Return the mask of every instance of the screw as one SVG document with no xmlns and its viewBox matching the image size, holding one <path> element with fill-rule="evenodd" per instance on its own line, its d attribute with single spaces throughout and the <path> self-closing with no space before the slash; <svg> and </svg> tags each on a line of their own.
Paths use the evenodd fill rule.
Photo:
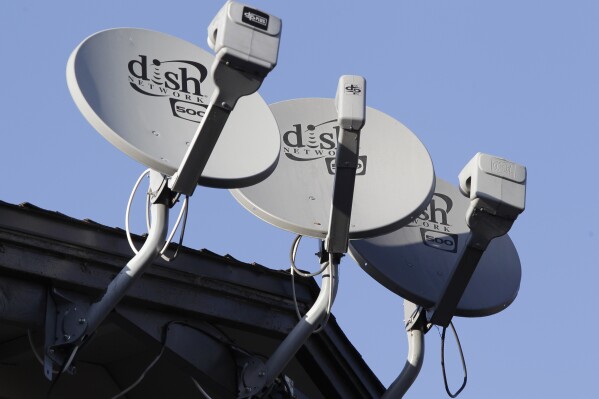
<svg viewBox="0 0 599 399">
<path fill-rule="evenodd" d="M 250 391 L 251 393 L 252 389 L 251 387 L 247 387 L 246 386 L 245 391 L 249 393 Z"/>
<path fill-rule="evenodd" d="M 258 377 L 264 377 L 265 376 L 265 372 L 264 371 L 260 371 L 258 375 L 260 376 Z"/>
<path fill-rule="evenodd" d="M 80 325 L 86 323 L 86 319 L 84 318 L 80 318 L 79 317 L 78 322 Z"/>
<path fill-rule="evenodd" d="M 67 341 L 69 341 L 71 338 L 71 336 L 67 334 L 66 334 L 62 337 Z"/>
<path fill-rule="evenodd" d="M 53 349 L 49 349 L 49 353 L 52 354 L 54 354 L 55 350 Z"/>
</svg>

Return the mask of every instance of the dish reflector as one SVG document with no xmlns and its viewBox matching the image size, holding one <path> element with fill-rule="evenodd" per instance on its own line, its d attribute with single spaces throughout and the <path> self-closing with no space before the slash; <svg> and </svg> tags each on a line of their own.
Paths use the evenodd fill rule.
<svg viewBox="0 0 599 399">
<path fill-rule="evenodd" d="M 300 234 L 320 238 L 326 237 L 329 222 L 335 167 L 335 157 L 339 128 L 334 99 L 296 99 L 270 105 L 279 127 L 282 143 L 279 162 L 273 174 L 262 182 L 254 186 L 231 191 L 235 198 L 248 210 L 262 219 L 278 227 Z M 356 176 L 350 231 L 351 239 L 370 237 L 390 232 L 406 224 L 421 213 L 430 200 L 434 185 L 434 172 L 432 162 L 424 145 L 401 123 L 381 112 L 367 107 L 365 125 L 360 134 L 359 164 Z"/>
<path fill-rule="evenodd" d="M 155 170 L 170 176 L 175 173 L 203 116 L 215 86 L 209 73 L 214 57 L 196 46 L 178 38 L 149 30 L 126 28 L 101 31 L 87 38 L 74 50 L 67 63 L 67 81 L 70 92 L 80 110 L 93 127 L 112 144 L 129 156 Z M 280 143 L 276 121 L 267 105 L 257 93 L 241 99 L 229 118 L 199 182 L 203 185 L 224 188 L 243 187 L 261 181 L 274 170 L 278 158 Z"/>
<path fill-rule="evenodd" d="M 426 308 L 432 307 L 441 295 L 446 281 L 457 262 L 470 233 L 464 217 L 470 201 L 459 192 L 458 188 L 437 177 L 435 192 L 432 199 L 420 216 L 407 226 L 389 234 L 365 240 L 350 241 L 350 253 L 363 269 L 384 286 L 406 299 Z M 491 315 L 504 309 L 511 304 L 518 294 L 521 278 L 521 267 L 518 255 L 512 241 L 505 235 L 493 240 L 483 255 L 456 310 L 456 315 L 474 317 Z"/>
</svg>

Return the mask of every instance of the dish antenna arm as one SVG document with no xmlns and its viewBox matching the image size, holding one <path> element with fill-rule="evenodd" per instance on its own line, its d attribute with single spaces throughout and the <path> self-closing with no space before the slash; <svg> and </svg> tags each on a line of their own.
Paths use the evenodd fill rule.
<svg viewBox="0 0 599 399">
<path fill-rule="evenodd" d="M 208 44 L 216 52 L 216 57 L 211 67 L 211 74 L 216 87 L 204 117 L 201 122 L 173 179 L 172 187 L 174 191 L 191 197 L 220 135 L 233 109 L 240 98 L 256 92 L 269 72 L 276 66 L 281 32 L 281 20 L 276 17 L 248 7 L 236 2 L 229 1 L 219 11 L 208 28 Z M 264 25 L 248 22 L 247 15 L 257 17 Z"/>
<path fill-rule="evenodd" d="M 356 174 L 359 164 L 359 142 L 361 130 L 365 123 L 365 112 L 366 82 L 363 77 L 355 75 L 345 75 L 340 77 L 335 100 L 339 123 L 341 130 L 338 141 L 335 164 L 335 176 L 329 225 L 325 246 L 327 252 L 335 254 L 345 254 L 348 249 L 350 224 Z"/>
<path fill-rule="evenodd" d="M 464 195 L 470 197 L 471 202 L 466 214 L 466 220 L 471 232 L 466 245 L 434 308 L 428 312 L 430 316 L 429 321 L 434 324 L 444 327 L 448 326 L 475 270 L 487 247 L 493 239 L 505 235 L 510 229 L 519 214 L 525 210 L 526 170 L 524 166 L 496 157 L 478 152 L 459 174 L 460 189 Z"/>
<path fill-rule="evenodd" d="M 216 87 L 204 117 L 195 133 L 185 154 L 181 164 L 172 178 L 173 191 L 191 196 L 194 191 L 225 125 L 239 98 L 253 93 L 258 90 L 262 82 L 254 76 L 231 67 L 217 55 L 211 70 Z"/>
</svg>

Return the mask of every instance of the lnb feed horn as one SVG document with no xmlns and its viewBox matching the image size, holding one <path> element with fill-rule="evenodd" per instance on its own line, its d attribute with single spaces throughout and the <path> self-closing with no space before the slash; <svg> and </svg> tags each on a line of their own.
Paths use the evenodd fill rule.
<svg viewBox="0 0 599 399">
<path fill-rule="evenodd" d="M 515 219 L 525 209 L 525 196 L 526 168 L 519 164 L 494 156 L 478 152 L 469 162 L 459 174 L 460 191 L 472 200 L 478 198 L 485 201 L 488 207 L 487 211 L 492 212 L 498 216 Z"/>
<path fill-rule="evenodd" d="M 208 27 L 208 44 L 221 60 L 228 62 L 234 68 L 264 77 L 277 65 L 278 51 L 282 24 L 280 19 L 276 17 L 237 2 L 227 2 L 217 14 Z"/>
<path fill-rule="evenodd" d="M 208 29 L 208 44 L 217 53 L 211 68 L 211 75 L 216 86 L 205 114 L 176 173 L 172 180 L 172 190 L 181 194 L 192 195 L 220 135 L 238 100 L 257 91 L 268 73 L 276 66 L 281 29 L 280 19 L 236 2 L 227 2 L 212 21 Z"/>
<path fill-rule="evenodd" d="M 343 129 L 360 131 L 365 124 L 366 116 L 366 81 L 364 77 L 356 75 L 344 75 L 340 77 L 335 98 L 335 104 L 338 116 L 338 122 Z"/>
</svg>

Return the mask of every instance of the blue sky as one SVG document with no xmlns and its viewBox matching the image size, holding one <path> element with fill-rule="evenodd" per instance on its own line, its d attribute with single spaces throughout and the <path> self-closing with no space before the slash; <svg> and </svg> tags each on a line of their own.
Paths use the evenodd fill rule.
<svg viewBox="0 0 599 399">
<path fill-rule="evenodd" d="M 596 1 L 408 1 L 382 2 L 256 0 L 249 3 L 283 19 L 283 34 L 278 65 L 259 91 L 268 103 L 300 97 L 334 97 L 338 77 L 343 74 L 360 74 L 368 79 L 368 105 L 389 114 L 410 128 L 429 149 L 438 176 L 455 184 L 461 167 L 478 151 L 495 154 L 528 166 L 527 208 L 510 233 L 522 260 L 523 276 L 519 296 L 509 309 L 488 318 L 455 320 L 468 363 L 469 381 L 462 398 L 596 397 L 597 387 L 595 358 L 599 352 L 593 315 L 597 304 L 599 217 L 596 180 L 597 170 L 599 85 L 597 48 L 599 5 Z M 123 227 L 124 209 L 132 185 L 144 167 L 113 148 L 83 118 L 70 98 L 65 81 L 65 61 L 79 42 L 96 31 L 114 27 L 141 27 L 168 33 L 206 48 L 206 28 L 223 1 L 93 1 L 3 1 L 0 7 L 0 88 L 1 143 L 0 166 L 5 172 L 0 199 L 12 203 L 29 202 L 79 218 L 89 218 L 110 226 Z M 344 331 L 386 386 L 402 369 L 408 347 L 402 325 L 402 300 L 371 279 L 348 257 L 341 265 L 341 287 L 333 311 Z M 238 205 L 225 190 L 199 188 L 192 198 L 185 244 L 277 268 L 287 268 L 292 235 L 261 222 Z M 427 351 L 423 371 L 407 397 L 444 397 L 437 330 L 427 333 Z M 448 366 L 452 386 L 459 386 L 461 368 L 455 355 L 450 357 Z M 303 267 L 317 262 L 307 255 L 317 245 L 308 241 L 302 251 Z"/>
</svg>

